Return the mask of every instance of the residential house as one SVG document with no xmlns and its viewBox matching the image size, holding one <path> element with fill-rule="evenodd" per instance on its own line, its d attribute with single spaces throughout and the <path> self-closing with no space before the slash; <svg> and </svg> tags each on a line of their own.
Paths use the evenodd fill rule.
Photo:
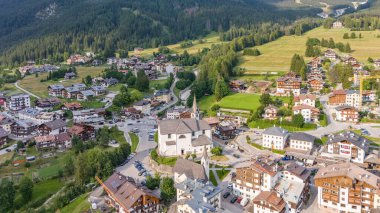
<svg viewBox="0 0 380 213">
<path fill-rule="evenodd" d="M 275 192 L 273 191 L 263 191 L 257 195 L 253 200 L 253 213 L 285 213 L 286 211 L 285 207 L 286 205 L 285 201 Z"/>
<path fill-rule="evenodd" d="M 92 123 L 103 122 L 104 120 L 105 110 L 101 108 L 97 109 L 88 109 L 73 111 L 73 119 L 74 123 Z"/>
<path fill-rule="evenodd" d="M 71 148 L 71 138 L 69 134 L 65 132 L 63 132 L 56 135 L 50 135 L 38 136 L 34 138 L 34 140 L 36 143 L 36 148 L 38 151 L 47 150 L 57 149 L 60 150 L 65 150 Z"/>
<path fill-rule="evenodd" d="M 115 85 L 119 83 L 119 80 L 115 79 L 117 78 L 114 78 L 110 77 L 112 78 L 107 78 L 102 81 L 101 86 L 108 88 L 109 87 Z"/>
<path fill-rule="evenodd" d="M 331 49 L 329 49 L 325 51 L 324 56 L 329 59 L 331 60 L 335 60 L 337 59 L 337 55 L 335 51 Z"/>
<path fill-rule="evenodd" d="M 346 90 L 346 103 L 344 104 L 355 107 L 359 107 L 360 105 L 361 100 L 359 91 L 357 90 Z"/>
<path fill-rule="evenodd" d="M 117 210 L 115 212 L 123 213 L 127 212 L 136 213 L 160 213 L 160 201 L 159 197 L 155 196 L 152 191 L 137 185 L 134 180 L 121 174 L 116 172 L 117 173 L 112 174 L 108 179 L 101 184 L 103 188 L 107 194 L 105 201 L 108 205 Z"/>
<path fill-rule="evenodd" d="M 0 148 L 4 146 L 6 143 L 7 145 L 8 139 L 8 137 L 9 133 L 2 128 L 0 126 Z"/>
<path fill-rule="evenodd" d="M 332 106 L 341 105 L 347 104 L 346 103 L 346 91 L 344 90 L 333 90 L 331 95 L 330 93 L 329 97 L 328 104 Z"/>
<path fill-rule="evenodd" d="M 77 136 L 82 140 L 85 141 L 90 140 L 95 138 L 95 128 L 92 126 L 84 124 L 75 124 L 70 128 L 68 129 L 68 133 L 72 136 L 70 137 Z"/>
<path fill-rule="evenodd" d="M 349 131 L 339 133 L 330 135 L 326 144 L 327 148 L 326 152 L 332 155 L 338 156 L 344 158 L 346 158 L 355 163 L 364 163 L 365 158 L 369 153 L 369 148 L 371 141 L 353 132 Z"/>
<path fill-rule="evenodd" d="M 140 100 L 142 101 L 139 101 L 135 103 L 134 103 L 133 107 L 137 110 L 141 111 L 143 114 L 148 115 L 151 113 L 151 106 L 150 102 L 145 100 Z"/>
<path fill-rule="evenodd" d="M 75 87 L 67 87 L 62 91 L 62 95 L 64 98 L 75 99 L 77 98 L 77 96 L 80 92 L 79 88 Z"/>
<path fill-rule="evenodd" d="M 282 150 L 285 148 L 287 140 L 289 136 L 289 135 L 288 131 L 279 127 L 272 127 L 265 129 L 265 130 L 262 134 L 262 142 L 263 147 L 273 149 Z"/>
<path fill-rule="evenodd" d="M 367 171 L 352 163 L 342 163 L 338 164 L 333 164 L 320 169 L 314 178 L 315 184 L 318 190 L 317 200 L 318 202 L 318 206 L 322 211 L 325 209 L 330 211 L 343 212 L 351 212 L 356 213 L 377 211 L 375 210 L 379 208 L 379 188 L 380 178 L 377 176 Z"/>
<path fill-rule="evenodd" d="M 10 96 L 6 102 L 6 108 L 10 109 L 11 110 L 16 111 L 31 107 L 30 96 L 27 94 L 17 94 L 19 95 L 14 95 Z"/>
<path fill-rule="evenodd" d="M 69 80 L 76 78 L 77 76 L 75 72 L 67 72 L 69 73 L 65 73 L 64 78 L 64 79 Z"/>
<path fill-rule="evenodd" d="M 344 58 L 343 61 L 344 63 L 348 65 L 348 64 L 351 65 L 358 64 L 358 60 L 355 58 L 351 56 Z"/>
<path fill-rule="evenodd" d="M 300 114 L 303 116 L 304 120 L 304 122 L 308 123 L 309 122 L 317 122 L 319 119 L 320 111 L 319 109 L 312 106 L 303 104 L 304 105 L 300 105 L 294 106 L 292 108 L 294 116 L 295 115 Z"/>
<path fill-rule="evenodd" d="M 77 102 L 75 102 L 67 103 L 69 102 L 65 103 L 64 104 L 62 108 L 66 110 L 69 110 L 74 111 L 83 109 L 82 105 L 81 104 Z"/>
<path fill-rule="evenodd" d="M 177 189 L 177 201 L 171 206 L 171 210 L 169 210 L 169 213 L 177 213 L 181 212 L 192 213 L 206 212 L 211 213 L 215 213 L 219 210 L 221 210 L 222 197 L 222 193 L 223 189 L 217 186 L 215 186 L 210 182 L 204 182 L 200 180 L 188 179 L 180 183 L 175 184 L 175 188 Z"/>
<path fill-rule="evenodd" d="M 167 110 L 166 113 L 166 118 L 169 119 L 178 119 L 191 118 L 191 113 L 190 109 L 183 106 L 174 106 L 176 107 Z"/>
<path fill-rule="evenodd" d="M 67 59 L 66 63 L 70 65 L 77 64 L 84 64 L 88 63 L 91 59 L 91 57 L 84 56 L 77 54 L 73 55 L 72 55 Z"/>
<path fill-rule="evenodd" d="M 293 132 L 295 133 L 291 133 L 289 137 L 289 147 L 292 149 L 294 149 L 308 151 L 312 150 L 314 145 L 315 137 L 306 133 L 300 132 Z"/>
<path fill-rule="evenodd" d="M 377 100 L 377 96 L 375 91 L 373 90 L 363 90 L 362 95 L 362 101 L 365 102 L 375 102 Z"/>
<path fill-rule="evenodd" d="M 233 187 L 233 194 L 252 200 L 257 196 L 263 191 L 271 191 L 275 186 L 277 182 L 280 177 L 279 171 L 282 171 L 283 167 L 279 165 L 279 160 L 270 156 L 259 156 L 252 160 L 252 163 L 248 166 L 236 168 L 236 177 L 232 179 Z"/>
<path fill-rule="evenodd" d="M 314 91 L 318 91 L 317 92 L 324 88 L 324 82 L 322 78 L 310 78 L 312 79 L 308 79 L 307 83 L 309 88 L 310 88 Z"/>
<path fill-rule="evenodd" d="M 299 96 L 295 96 L 294 99 L 294 105 L 296 106 L 303 105 L 307 105 L 313 107 L 315 107 L 316 96 L 312 94 L 300 94 Z"/>
<path fill-rule="evenodd" d="M 343 28 L 343 23 L 340 21 L 337 21 L 333 22 L 332 28 L 335 29 L 339 29 Z"/>
<path fill-rule="evenodd" d="M 36 109 L 41 110 L 45 110 L 52 109 L 52 108 L 61 104 L 61 101 L 57 98 L 46 98 L 44 99 L 38 99 L 35 101 Z"/>
<path fill-rule="evenodd" d="M 231 80 L 229 83 L 230 89 L 234 91 L 241 91 L 246 89 L 246 85 L 244 81 L 238 80 Z"/>
<path fill-rule="evenodd" d="M 211 139 L 211 128 L 205 121 L 194 118 L 185 119 L 165 120 L 159 121 L 158 128 L 158 151 L 160 155 L 165 156 L 175 156 L 184 155 L 190 153 L 201 154 L 203 151 L 204 145 L 209 153 L 213 145 Z"/>
<path fill-rule="evenodd" d="M 84 91 L 80 91 L 77 95 L 77 100 L 80 101 L 87 101 L 93 99 L 96 95 L 94 91 L 92 90 L 82 90 Z"/>
<path fill-rule="evenodd" d="M 333 117 L 338 121 L 349 122 L 359 122 L 359 112 L 355 107 L 344 105 L 342 105 L 335 108 L 335 117 L 333 113 Z"/>
<path fill-rule="evenodd" d="M 234 138 L 237 134 L 236 125 L 235 127 L 234 123 L 227 121 L 221 121 L 216 127 L 215 132 L 214 130 L 214 135 L 219 138 L 224 140 L 229 139 L 230 139 Z"/>
<path fill-rule="evenodd" d="M 316 57 L 314 58 L 308 63 L 311 68 L 314 69 L 321 67 L 322 63 L 322 61 L 323 61 L 321 57 Z"/>
<path fill-rule="evenodd" d="M 48 88 L 48 92 L 49 96 L 60 97 L 64 96 L 63 95 L 64 86 L 60 84 L 56 84 L 52 85 L 49 85 Z"/>
<path fill-rule="evenodd" d="M 297 77 L 293 77 L 285 76 L 286 77 L 281 77 L 277 79 L 277 87 L 276 91 L 277 95 L 284 96 L 289 96 L 292 92 L 294 96 L 296 96 L 300 95 L 301 88 L 301 84 L 302 80 L 301 79 Z"/>
<path fill-rule="evenodd" d="M 98 86 L 94 85 L 96 86 L 91 86 L 91 90 L 95 93 L 95 96 L 98 96 L 106 94 L 107 92 L 104 87 L 100 86 Z"/>
<path fill-rule="evenodd" d="M 15 120 L 10 126 L 11 130 L 11 134 L 19 138 L 26 138 L 36 134 L 36 132 L 35 132 L 38 126 L 38 125 L 32 122 L 23 120 Z"/>
<path fill-rule="evenodd" d="M 35 108 L 27 108 L 23 110 L 18 112 L 18 118 L 22 120 L 28 120 L 33 122 L 39 125 L 40 124 L 47 123 L 45 122 L 52 121 L 58 119 L 59 119 L 63 116 L 63 112 L 60 110 L 48 112 L 44 111 L 41 111 Z"/>
<path fill-rule="evenodd" d="M 42 124 L 38 126 L 38 129 L 39 135 L 56 135 L 66 131 L 67 130 L 67 126 L 66 122 L 60 119 L 55 119 L 57 120 L 50 121 Z"/>
<path fill-rule="evenodd" d="M 157 91 L 154 94 L 154 100 L 160 102 L 169 103 L 171 100 L 172 99 L 170 90 L 166 89 L 161 90 Z"/>
<path fill-rule="evenodd" d="M 276 120 L 278 117 L 279 108 L 273 105 L 268 105 L 268 106 L 264 108 L 264 110 L 263 119 L 272 120 Z"/>
<path fill-rule="evenodd" d="M 286 205 L 285 210 L 286 208 L 286 212 L 293 213 L 297 213 L 302 211 L 301 207 L 306 204 L 308 192 L 309 192 L 309 188 L 308 183 L 298 181 L 287 178 L 281 178 L 275 187 L 274 191 L 276 191 L 278 196 L 279 196 L 285 201 Z"/>
<path fill-rule="evenodd" d="M 143 115 L 140 110 L 136 110 L 135 108 L 131 107 L 123 109 L 123 114 L 129 118 L 136 119 L 144 118 L 143 117 Z"/>
<path fill-rule="evenodd" d="M 14 120 L 0 114 L 0 128 L 4 129 L 9 135 L 11 132 L 11 124 L 15 123 L 14 122 Z"/>
</svg>

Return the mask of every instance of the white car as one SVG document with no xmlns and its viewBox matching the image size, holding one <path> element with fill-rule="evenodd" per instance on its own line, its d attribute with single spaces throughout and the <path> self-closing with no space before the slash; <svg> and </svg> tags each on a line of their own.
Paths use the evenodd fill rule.
<svg viewBox="0 0 380 213">
<path fill-rule="evenodd" d="M 227 188 L 233 188 L 233 183 L 229 182 L 231 183 L 228 183 Z"/>
</svg>

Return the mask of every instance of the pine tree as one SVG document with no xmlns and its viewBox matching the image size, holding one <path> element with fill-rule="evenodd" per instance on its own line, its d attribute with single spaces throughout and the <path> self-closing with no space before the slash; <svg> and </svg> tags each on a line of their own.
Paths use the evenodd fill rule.
<svg viewBox="0 0 380 213">
<path fill-rule="evenodd" d="M 314 50 L 313 46 L 309 45 L 308 44 L 305 52 L 305 56 L 308 57 L 313 57 L 314 55 Z"/>
<path fill-rule="evenodd" d="M 344 52 L 349 53 L 351 52 L 351 48 L 349 43 L 346 43 L 344 50 Z"/>
<path fill-rule="evenodd" d="M 349 39 L 349 34 L 348 33 L 344 33 L 343 39 Z"/>
</svg>

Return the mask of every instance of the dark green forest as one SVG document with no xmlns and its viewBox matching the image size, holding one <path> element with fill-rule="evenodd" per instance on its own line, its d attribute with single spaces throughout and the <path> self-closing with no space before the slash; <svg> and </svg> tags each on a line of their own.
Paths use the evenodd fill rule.
<svg viewBox="0 0 380 213">
<path fill-rule="evenodd" d="M 177 0 L 173 1 L 161 0 L 100 0 L 96 1 L 90 0 L 75 1 L 71 0 L 16 0 L 12 1 L 0 0 L 0 64 L 7 66 L 18 65 L 26 60 L 47 59 L 53 61 L 62 61 L 70 54 L 87 50 L 98 52 L 104 57 L 112 56 L 116 50 L 130 50 L 137 46 L 146 48 L 155 47 L 189 39 L 199 38 L 213 31 L 226 31 L 232 27 L 248 26 L 255 23 L 262 22 L 292 21 L 315 14 L 316 9 L 294 10 L 277 9 L 260 1 L 252 0 L 235 1 L 231 0 Z M 46 13 L 47 8 L 53 8 L 50 13 Z"/>
</svg>

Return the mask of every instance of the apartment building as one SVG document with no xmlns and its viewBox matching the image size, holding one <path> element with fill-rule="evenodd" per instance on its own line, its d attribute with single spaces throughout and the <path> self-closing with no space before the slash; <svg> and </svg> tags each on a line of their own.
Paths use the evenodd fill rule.
<svg viewBox="0 0 380 213">
<path fill-rule="evenodd" d="M 264 191 L 259 194 L 253 200 L 253 213 L 285 213 L 286 211 L 286 204 L 285 202 L 276 192 L 272 191 Z"/>
<path fill-rule="evenodd" d="M 359 107 L 361 99 L 360 98 L 360 94 L 358 90 L 334 90 L 330 96 L 329 95 L 329 99 L 328 104 L 333 106 L 346 105 L 354 107 Z"/>
<path fill-rule="evenodd" d="M 318 205 L 321 210 L 326 209 L 332 210 L 338 212 L 354 212 L 352 213 L 369 212 L 372 210 L 379 209 L 379 188 L 380 178 L 377 176 L 367 171 L 352 163 L 342 163 L 340 164 L 335 164 L 322 168 L 320 168 L 314 179 L 315 181 L 315 185 L 318 189 L 318 193 L 317 197 Z"/>
<path fill-rule="evenodd" d="M 6 108 L 8 108 L 10 110 L 15 110 L 13 111 L 21 110 L 26 108 L 30 108 L 31 107 L 30 96 L 26 94 L 17 94 L 19 95 L 14 95 L 9 97 L 6 102 Z"/>
<path fill-rule="evenodd" d="M 289 146 L 290 148 L 295 149 L 307 151 L 312 150 L 314 145 L 315 137 L 306 133 L 300 132 L 294 132 L 293 134 L 292 132 L 289 138 Z"/>
<path fill-rule="evenodd" d="M 303 104 L 304 105 L 300 105 L 294 106 L 292 107 L 293 113 L 294 115 L 301 114 L 303 117 L 304 118 L 304 122 L 308 123 L 309 122 L 315 122 L 319 120 L 320 111 L 319 109 L 312 106 Z"/>
<path fill-rule="evenodd" d="M 286 145 L 287 139 L 289 135 L 288 131 L 279 127 L 270 127 L 272 128 L 267 128 L 262 134 L 262 143 L 263 147 L 267 148 L 271 148 L 275 149 L 282 150 L 284 149 Z"/>
<path fill-rule="evenodd" d="M 354 107 L 346 105 L 343 105 L 339 106 L 334 109 L 335 111 L 335 117 L 334 117 L 336 121 L 351 122 L 359 122 L 359 111 Z"/>
<path fill-rule="evenodd" d="M 301 88 L 301 84 L 302 82 L 301 78 L 296 77 L 284 76 L 286 77 L 281 77 L 277 79 L 277 86 L 276 93 L 281 96 L 289 96 L 292 92 L 294 96 L 296 96 L 300 95 Z"/>
<path fill-rule="evenodd" d="M 260 156 L 253 160 L 250 166 L 238 168 L 236 170 L 236 176 L 233 180 L 233 193 L 236 195 L 241 196 L 250 200 L 254 198 L 262 191 L 268 191 L 272 190 L 275 186 L 277 182 L 280 175 L 281 174 L 277 173 L 283 169 L 280 165 L 279 167 L 278 159 L 268 156 Z"/>
</svg>

